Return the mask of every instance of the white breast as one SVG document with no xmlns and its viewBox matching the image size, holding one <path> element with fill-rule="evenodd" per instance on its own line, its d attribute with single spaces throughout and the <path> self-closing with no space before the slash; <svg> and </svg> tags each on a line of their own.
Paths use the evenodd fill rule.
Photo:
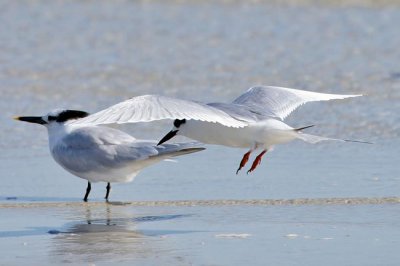
<svg viewBox="0 0 400 266">
<path fill-rule="evenodd" d="M 247 148 L 253 145 L 254 141 L 254 136 L 251 135 L 248 127 L 242 128 L 233 128 L 224 126 L 220 124 L 193 120 L 189 120 L 180 127 L 179 134 L 204 143 L 209 144 L 223 145 L 225 146 Z"/>
<path fill-rule="evenodd" d="M 250 124 L 249 126 L 242 128 L 234 128 L 228 127 L 215 123 L 204 122 L 200 121 L 190 120 L 181 126 L 179 133 L 180 134 L 195 140 L 208 144 L 212 144 L 242 148 L 252 148 L 256 144 L 260 147 L 268 148 L 274 145 L 288 142 L 296 138 L 296 134 L 291 127 L 280 121 L 273 119 L 270 119 Z"/>
</svg>

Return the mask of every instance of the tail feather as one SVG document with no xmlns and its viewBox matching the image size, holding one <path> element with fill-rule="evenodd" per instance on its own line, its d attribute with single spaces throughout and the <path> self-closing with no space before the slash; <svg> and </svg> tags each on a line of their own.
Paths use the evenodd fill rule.
<svg viewBox="0 0 400 266">
<path fill-rule="evenodd" d="M 323 141 L 343 141 L 345 140 L 329 138 L 325 137 L 308 134 L 303 133 L 299 133 L 298 136 L 298 138 L 306 142 L 314 144 Z"/>
<path fill-rule="evenodd" d="M 300 139 L 306 142 L 314 144 L 323 141 L 332 141 L 351 142 L 368 144 L 374 144 L 370 142 L 356 140 L 340 139 L 331 138 L 319 136 L 308 134 L 303 133 L 299 132 L 297 136 Z"/>
<path fill-rule="evenodd" d="M 371 142 L 357 140 L 350 140 L 346 139 L 343 141 L 348 142 L 360 143 L 367 144 L 374 144 Z"/>
</svg>

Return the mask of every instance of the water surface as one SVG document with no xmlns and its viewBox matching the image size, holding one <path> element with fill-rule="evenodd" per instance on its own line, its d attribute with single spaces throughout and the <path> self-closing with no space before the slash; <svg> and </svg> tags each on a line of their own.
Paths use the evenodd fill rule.
<svg viewBox="0 0 400 266">
<path fill-rule="evenodd" d="M 3 1 L 0 5 L 0 111 L 0 148 L 0 203 L 51 202 L 80 202 L 87 182 L 67 173 L 53 161 L 48 151 L 46 130 L 39 126 L 21 123 L 10 119 L 16 115 L 39 115 L 60 107 L 94 112 L 131 97 L 144 94 L 158 94 L 210 102 L 232 100 L 253 85 L 276 85 L 332 93 L 365 94 L 362 98 L 311 104 L 302 107 L 287 119 L 291 126 L 317 125 L 308 132 L 332 137 L 369 140 L 375 145 L 339 143 L 308 144 L 297 142 L 277 147 L 264 157 L 262 165 L 252 174 L 234 174 L 245 150 L 208 146 L 206 151 L 179 158 L 178 163 L 164 162 L 144 170 L 132 183 L 112 186 L 111 199 L 116 201 L 155 200 L 270 199 L 373 197 L 397 196 L 400 190 L 400 169 L 398 165 L 400 142 L 400 89 L 399 46 L 400 7 L 395 2 L 365 3 L 328 1 L 324 4 L 305 1 L 274 3 L 227 1 L 150 1 L 95 2 L 91 1 Z M 1 220 L 0 233 L 2 254 L 0 264 L 53 264 L 61 262 L 79 264 L 125 263 L 185 265 L 191 264 L 223 265 L 264 264 L 297 265 L 396 265 L 399 258 L 394 247 L 398 245 L 397 204 L 353 206 L 211 206 L 187 208 L 179 207 L 100 207 L 90 210 L 81 207 L 24 209 L 0 209 Z M 121 127 L 136 137 L 158 139 L 171 129 L 170 121 Z M 94 184 L 91 201 L 102 202 L 105 192 L 105 184 Z M 162 217 L 153 223 L 134 219 L 147 216 Z M 228 238 L 229 233 L 252 235 L 244 238 Z M 95 221 L 89 224 L 88 212 L 93 213 Z"/>
</svg>

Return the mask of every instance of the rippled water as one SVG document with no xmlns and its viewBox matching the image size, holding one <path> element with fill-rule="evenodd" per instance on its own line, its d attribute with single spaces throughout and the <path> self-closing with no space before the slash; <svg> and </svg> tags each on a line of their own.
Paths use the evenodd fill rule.
<svg viewBox="0 0 400 266">
<path fill-rule="evenodd" d="M 249 87 L 257 84 L 278 85 L 318 91 L 342 93 L 362 93 L 368 95 L 364 99 L 318 104 L 304 108 L 290 119 L 296 124 L 306 124 L 310 121 L 321 125 L 325 132 L 377 139 L 381 137 L 398 138 L 399 134 L 400 83 L 398 62 L 400 39 L 396 25 L 400 23 L 400 10 L 396 7 L 368 8 L 364 7 L 296 6 L 286 6 L 267 4 L 252 4 L 195 2 L 188 4 L 173 2 L 144 2 L 122 1 L 102 4 L 57 1 L 47 4 L 3 2 L 0 9 L 2 29 L 1 34 L 0 71 L 2 98 L 0 107 L 4 110 L 1 122 L 5 129 L 3 135 L 17 130 L 18 134 L 1 136 L 1 147 L 25 146 L 33 142 L 21 141 L 23 134 L 18 131 L 37 130 L 27 125 L 17 125 L 8 118 L 18 114 L 40 114 L 59 106 L 95 111 L 132 96 L 151 93 L 208 101 L 227 101 L 233 99 Z"/>
<path fill-rule="evenodd" d="M 0 110 L 0 148 L 1 201 L 81 201 L 86 182 L 63 171 L 48 154 L 46 130 L 38 126 L 20 123 L 11 119 L 14 115 L 40 115 L 54 108 L 64 107 L 94 112 L 130 97 L 149 93 L 207 101 L 230 101 L 254 84 L 276 85 L 323 92 L 365 94 L 362 98 L 305 105 L 288 118 L 288 123 L 293 126 L 318 125 L 309 132 L 329 136 L 373 141 L 374 145 L 327 143 L 314 146 L 298 142 L 281 146 L 265 156 L 263 163 L 253 175 L 234 175 L 244 150 L 210 146 L 207 151 L 180 158 L 178 163 L 162 163 L 143 171 L 132 184 L 113 185 L 112 200 L 148 200 L 239 199 L 345 197 L 376 197 L 397 196 L 400 189 L 400 169 L 398 165 L 400 142 L 400 69 L 398 59 L 400 55 L 400 8 L 395 2 L 388 5 L 365 5 L 356 1 L 352 4 L 292 2 L 288 4 L 229 1 L 216 3 L 212 1 L 121 1 L 112 2 L 76 1 L 4 1 L 0 3 Z M 137 137 L 160 139 L 170 128 L 169 122 L 126 126 L 122 128 Z M 91 195 L 93 200 L 103 200 L 105 185 L 95 184 Z M 290 259 L 298 258 L 296 246 L 294 250 L 280 250 Z M 383 224 L 389 221 L 390 212 L 382 208 Z M 238 216 L 254 218 L 242 208 L 238 208 Z M 55 242 L 81 241 L 57 236 Z M 368 227 L 361 226 L 357 234 L 369 231 Z M 324 215 L 329 219 L 336 216 L 328 210 Z M 201 230 L 207 223 L 188 229 Z M 385 258 L 394 262 L 395 252 Z M 377 245 L 381 251 L 388 250 L 386 245 Z M 260 225 L 255 225 L 254 231 L 266 229 Z M 356 238 L 348 246 L 353 246 L 362 238 Z M 195 256 L 191 261 L 207 263 Z M 219 260 L 220 264 L 229 264 L 229 260 Z M 45 240 L 39 237 L 40 244 L 47 245 Z M 300 214 L 310 210 L 299 208 Z M 175 258 L 166 263 L 177 264 Z M 346 208 L 343 215 L 352 215 Z M 184 243 L 193 243 L 185 237 Z"/>
</svg>

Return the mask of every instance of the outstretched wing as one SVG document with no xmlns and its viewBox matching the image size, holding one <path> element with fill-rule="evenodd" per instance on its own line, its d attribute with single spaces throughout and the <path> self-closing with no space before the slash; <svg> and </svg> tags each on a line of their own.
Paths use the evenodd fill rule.
<svg viewBox="0 0 400 266">
<path fill-rule="evenodd" d="M 361 96 L 363 95 L 350 95 L 328 94 L 279 87 L 267 86 L 259 86 L 257 87 L 253 87 L 233 101 L 233 104 L 240 105 L 246 108 L 264 118 L 273 117 L 283 120 L 298 107 L 308 102 L 317 101 L 325 101 L 335 99 L 342 99 Z"/>
<path fill-rule="evenodd" d="M 144 95 L 142 96 L 134 97 L 130 99 L 112 106 L 101 111 L 81 119 L 68 122 L 71 124 L 88 124 L 92 125 L 105 124 L 116 124 L 144 122 L 167 119 L 190 119 L 216 123 L 221 124 L 225 126 L 238 128 L 247 126 L 249 122 L 237 120 L 225 112 L 214 107 L 205 104 L 192 101 L 177 99 L 163 96 L 153 95 Z"/>
</svg>

